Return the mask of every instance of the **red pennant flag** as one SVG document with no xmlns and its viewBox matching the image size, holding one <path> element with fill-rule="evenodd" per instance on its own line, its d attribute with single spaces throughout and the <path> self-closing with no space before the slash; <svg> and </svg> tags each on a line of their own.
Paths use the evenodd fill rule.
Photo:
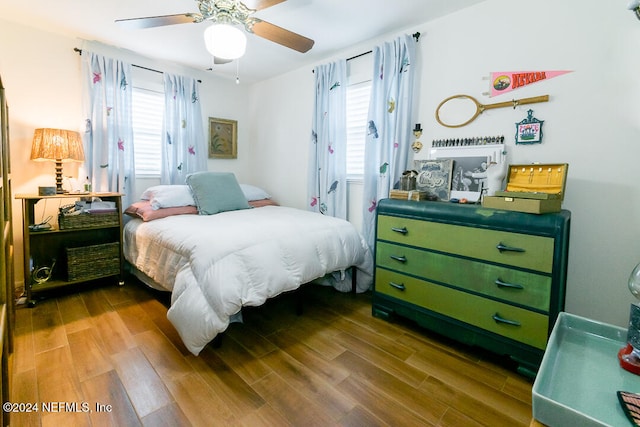
<svg viewBox="0 0 640 427">
<path fill-rule="evenodd" d="M 492 72 L 490 76 L 491 86 L 490 96 L 492 97 L 506 93 L 528 85 L 553 78 L 572 72 L 573 71 L 511 71 L 509 72 Z"/>
</svg>

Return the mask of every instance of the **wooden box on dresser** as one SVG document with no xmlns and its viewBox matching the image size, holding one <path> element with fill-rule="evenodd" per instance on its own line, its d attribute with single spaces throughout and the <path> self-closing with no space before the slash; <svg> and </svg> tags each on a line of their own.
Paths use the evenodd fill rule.
<svg viewBox="0 0 640 427">
<path fill-rule="evenodd" d="M 14 254 L 12 220 L 11 174 L 10 165 L 8 108 L 2 83 L 0 78 L 0 221 L 2 236 L 2 242 L 0 249 L 0 321 L 1 334 L 0 338 L 2 355 L 0 389 L 2 403 L 10 401 L 10 359 L 13 348 L 14 300 L 14 273 L 13 262 Z M 2 425 L 9 425 L 9 412 L 3 410 L 2 419 Z"/>
<path fill-rule="evenodd" d="M 543 356 L 547 341 L 559 312 L 564 309 L 565 290 L 571 216 L 569 211 L 539 215 L 483 208 L 479 205 L 467 205 L 444 202 L 425 202 L 385 199 L 380 201 L 377 212 L 373 314 L 386 319 L 395 314 L 412 319 L 422 326 L 459 341 L 509 356 L 518 363 L 519 372 L 528 375 L 535 375 Z"/>
</svg>

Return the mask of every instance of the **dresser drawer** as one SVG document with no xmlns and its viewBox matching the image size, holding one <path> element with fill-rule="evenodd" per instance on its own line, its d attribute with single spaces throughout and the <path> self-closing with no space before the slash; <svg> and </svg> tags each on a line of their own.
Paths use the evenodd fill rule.
<svg viewBox="0 0 640 427">
<path fill-rule="evenodd" d="M 549 308 L 552 280 L 550 276 L 532 273 L 428 251 L 384 242 L 377 242 L 376 257 L 376 265 L 423 278 L 433 282 L 444 283 L 478 293 L 547 312 Z"/>
<path fill-rule="evenodd" d="M 376 273 L 375 291 L 416 305 L 426 309 L 517 341 L 544 350 L 546 346 L 548 326 L 548 316 L 452 289 L 383 269 L 377 268 Z"/>
<path fill-rule="evenodd" d="M 455 254 L 538 271 L 550 274 L 553 266 L 554 238 L 539 236 L 441 223 L 383 215 L 378 215 L 377 235 L 378 239 Z"/>
</svg>

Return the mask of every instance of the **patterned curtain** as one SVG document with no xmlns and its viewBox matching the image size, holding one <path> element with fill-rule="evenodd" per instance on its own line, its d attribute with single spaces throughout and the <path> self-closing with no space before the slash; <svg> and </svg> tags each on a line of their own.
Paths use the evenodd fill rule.
<svg viewBox="0 0 640 427">
<path fill-rule="evenodd" d="M 309 164 L 308 191 L 310 201 L 308 209 L 327 215 L 345 219 L 347 215 L 346 154 L 346 60 L 340 60 L 333 63 L 319 66 L 315 68 L 315 105 L 312 123 L 312 133 Z"/>
<path fill-rule="evenodd" d="M 108 191 L 124 193 L 123 206 L 129 206 L 135 194 L 135 177 L 132 120 L 132 104 L 131 65 L 118 60 L 105 57 L 83 49 L 82 62 L 84 113 L 86 127 L 84 137 L 85 167 L 94 191 Z"/>
<path fill-rule="evenodd" d="M 165 72 L 164 77 L 165 101 L 165 109 L 163 129 L 161 184 L 184 184 L 186 176 L 193 172 L 207 170 L 207 149 L 200 103 L 197 80 L 187 77 L 172 75 Z"/>
<path fill-rule="evenodd" d="M 412 128 L 412 117 L 415 46 L 416 42 L 412 36 L 404 35 L 390 43 L 386 43 L 373 49 L 374 72 L 368 118 L 368 126 L 365 153 L 363 234 L 370 247 L 374 247 L 376 206 L 378 201 L 389 196 L 390 191 L 398 181 L 403 171 L 407 169 Z"/>
</svg>

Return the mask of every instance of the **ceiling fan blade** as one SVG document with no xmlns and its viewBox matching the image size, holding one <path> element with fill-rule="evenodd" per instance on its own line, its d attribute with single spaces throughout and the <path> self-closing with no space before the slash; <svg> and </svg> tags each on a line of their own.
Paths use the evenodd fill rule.
<svg viewBox="0 0 640 427">
<path fill-rule="evenodd" d="M 314 44 L 314 40 L 308 38 L 275 25 L 268 22 L 256 19 L 256 20 L 251 29 L 252 32 L 261 37 L 287 47 L 302 53 L 306 52 L 312 48 Z"/>
<path fill-rule="evenodd" d="M 198 22 L 196 19 L 198 15 L 196 14 L 187 13 L 185 14 L 180 14 L 159 16 L 138 18 L 122 19 L 114 21 L 122 27 L 133 29 L 141 29 L 178 24 Z"/>
<path fill-rule="evenodd" d="M 282 3 L 287 0 L 246 0 L 241 3 L 244 3 L 247 8 L 255 10 L 260 10 Z"/>
</svg>

